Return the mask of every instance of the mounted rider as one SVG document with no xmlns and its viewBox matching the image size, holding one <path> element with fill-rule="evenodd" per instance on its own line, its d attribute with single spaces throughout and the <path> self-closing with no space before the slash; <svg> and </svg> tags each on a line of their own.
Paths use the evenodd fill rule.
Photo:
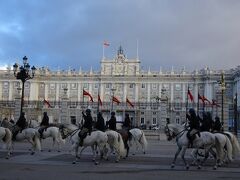
<svg viewBox="0 0 240 180">
<path fill-rule="evenodd" d="M 43 118 L 40 124 L 40 127 L 38 131 L 40 134 L 40 138 L 43 138 L 43 134 L 44 130 L 46 130 L 49 126 L 49 118 L 46 111 L 45 113 L 44 111 L 43 116 Z"/>
<path fill-rule="evenodd" d="M 200 136 L 200 123 L 197 117 L 194 109 L 192 107 L 190 110 L 189 108 L 189 113 L 187 114 L 187 118 L 189 122 L 189 129 L 187 133 L 187 136 L 189 140 L 189 146 L 192 147 L 193 145 L 193 141 L 195 138 L 195 134 L 198 134 L 199 138 Z"/>
<path fill-rule="evenodd" d="M 105 122 L 103 116 L 102 118 L 102 113 L 100 112 L 98 112 L 97 117 L 97 121 L 95 125 L 95 127 L 96 129 L 101 131 L 104 132 L 105 132 L 105 127 L 106 129 L 105 124 Z"/>
<path fill-rule="evenodd" d="M 213 122 L 211 113 L 209 112 L 205 113 L 204 111 L 203 115 L 203 119 L 201 121 L 202 124 L 200 129 L 201 131 L 205 131 L 210 132 L 212 130 L 212 126 Z"/>
<path fill-rule="evenodd" d="M 111 112 L 111 116 L 110 120 L 106 123 L 106 125 L 108 129 L 116 131 L 116 121 L 115 112 Z"/>
<path fill-rule="evenodd" d="M 23 112 L 22 112 L 17 122 L 16 123 L 16 127 L 15 125 L 13 131 L 13 135 L 12 139 L 15 140 L 16 140 L 16 138 L 17 134 L 27 127 L 27 122 L 25 117 L 25 113 Z"/>
<path fill-rule="evenodd" d="M 91 115 L 91 111 L 90 109 L 86 109 L 86 115 L 83 111 L 82 113 L 84 121 L 83 126 L 82 125 L 81 130 L 78 135 L 80 139 L 79 145 L 81 146 L 83 145 L 83 141 L 84 139 L 87 135 L 87 134 L 91 135 L 92 129 L 93 119 Z"/>
<path fill-rule="evenodd" d="M 123 129 L 127 129 L 129 131 L 131 128 L 132 127 L 130 118 L 128 113 L 125 114 L 125 119 L 123 123 L 123 127 L 122 125 Z"/>
<path fill-rule="evenodd" d="M 213 125 L 212 131 L 213 133 L 218 132 L 222 132 L 222 122 L 221 124 L 220 119 L 217 115 L 215 118 L 215 122 L 214 120 Z"/>
</svg>

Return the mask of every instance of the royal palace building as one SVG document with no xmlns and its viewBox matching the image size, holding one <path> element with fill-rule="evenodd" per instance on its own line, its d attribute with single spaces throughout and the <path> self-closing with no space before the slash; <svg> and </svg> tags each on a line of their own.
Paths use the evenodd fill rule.
<svg viewBox="0 0 240 180">
<path fill-rule="evenodd" d="M 82 111 L 87 108 L 91 108 L 93 117 L 96 121 L 97 112 L 101 111 L 105 120 L 109 120 L 111 110 L 116 112 L 117 121 L 123 121 L 125 114 L 129 114 L 134 125 L 149 128 L 156 126 L 163 128 L 167 120 L 171 122 L 182 123 L 186 121 L 186 111 L 190 108 L 194 108 L 201 117 L 203 112 L 211 111 L 213 118 L 218 115 L 223 122 L 225 129 L 234 127 L 234 125 L 239 127 L 239 110 L 240 104 L 238 100 L 240 93 L 240 66 L 233 69 L 225 70 L 213 70 L 206 68 L 189 72 L 184 69 L 178 71 L 173 69 L 169 71 L 160 70 L 155 72 L 150 70 L 144 71 L 141 67 L 141 63 L 139 59 L 128 59 L 125 55 L 121 46 L 113 59 L 102 58 L 100 71 L 96 72 L 91 69 L 87 73 L 81 70 L 61 70 L 53 71 L 44 67 L 36 69 L 34 78 L 25 82 L 23 101 L 24 99 L 23 110 L 28 120 L 33 119 L 40 121 L 42 117 L 43 112 L 47 111 L 51 122 L 78 122 L 82 120 Z M 0 120 L 4 117 L 18 119 L 20 111 L 22 86 L 22 82 L 15 77 L 11 67 L 6 70 L 0 70 Z M 91 101 L 92 96 L 93 102 Z"/>
</svg>

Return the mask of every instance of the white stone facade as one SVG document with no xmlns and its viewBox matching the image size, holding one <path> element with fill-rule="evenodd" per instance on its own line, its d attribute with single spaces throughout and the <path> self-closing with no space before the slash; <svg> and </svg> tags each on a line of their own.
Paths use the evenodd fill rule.
<svg viewBox="0 0 240 180">
<path fill-rule="evenodd" d="M 95 119 L 98 108 L 103 112 L 106 121 L 109 119 L 109 112 L 113 109 L 116 113 L 118 121 L 122 121 L 126 112 L 129 113 L 133 123 L 137 126 L 144 124 L 147 126 L 158 125 L 163 127 L 167 117 L 173 122 L 182 123 L 185 119 L 187 94 L 188 88 L 194 97 L 194 103 L 188 101 L 188 108 L 192 107 L 197 110 L 198 94 L 203 95 L 211 101 L 213 99 L 220 101 L 219 84 L 222 71 L 210 70 L 209 68 L 205 68 L 199 71 L 188 72 L 184 69 L 180 71 L 165 71 L 161 69 L 157 72 L 149 70 L 144 72 L 141 68 L 141 64 L 139 59 L 129 59 L 125 56 L 121 47 L 120 47 L 115 57 L 111 60 L 103 58 L 101 61 L 101 68 L 100 72 L 94 72 L 92 69 L 88 72 L 72 70 L 64 71 L 52 71 L 46 68 L 38 68 L 34 78 L 26 82 L 25 86 L 24 109 L 30 119 L 36 119 L 40 120 L 43 111 L 47 111 L 52 121 L 61 121 L 61 104 L 64 94 L 64 89 L 68 91 L 66 92 L 67 100 L 67 113 L 66 118 L 69 122 L 72 119 L 81 120 L 81 111 L 89 106 L 92 108 Z M 18 88 L 21 87 L 21 82 L 14 77 L 12 70 L 9 69 L 5 71 L 0 70 L 0 96 L 1 116 L 14 116 L 14 110 L 17 97 L 19 97 L 19 92 Z M 238 92 L 238 100 L 240 93 L 240 72 L 239 68 L 224 71 L 226 87 L 224 93 L 224 113 L 224 122 L 227 127 L 228 121 L 232 119 L 232 105 L 234 93 Z M 211 111 L 214 117 L 217 113 L 221 118 L 221 110 L 214 107 L 206 103 L 205 107 L 205 111 Z M 83 88 L 93 96 L 94 102 L 89 102 L 89 98 L 83 95 Z M 54 108 L 48 108 L 42 103 L 43 99 L 47 99 Z M 112 103 L 112 94 L 120 100 L 121 104 Z M 98 106 L 98 93 L 103 102 L 103 106 Z M 126 102 L 127 97 L 134 105 L 134 107 L 129 106 Z M 200 114 L 203 109 L 201 102 L 198 109 Z M 165 93 L 166 101 L 162 100 L 163 89 Z M 164 109 L 168 111 L 165 113 L 160 111 Z"/>
</svg>

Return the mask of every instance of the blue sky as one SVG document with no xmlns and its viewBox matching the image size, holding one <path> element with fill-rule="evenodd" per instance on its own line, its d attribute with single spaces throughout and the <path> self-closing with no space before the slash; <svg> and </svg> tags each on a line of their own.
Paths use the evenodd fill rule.
<svg viewBox="0 0 240 180">
<path fill-rule="evenodd" d="M 8 64 L 12 65 L 16 62 L 22 63 L 22 57 L 26 55 L 29 59 L 29 63 L 38 67 L 48 66 L 51 69 L 67 69 L 70 67 L 77 70 L 81 66 L 83 70 L 89 70 L 92 65 L 94 71 L 100 69 L 100 61 L 102 57 L 102 45 L 104 40 L 109 41 L 110 45 L 105 51 L 105 56 L 112 59 L 116 54 L 118 48 L 121 44 L 128 58 L 136 58 L 137 54 L 137 39 L 139 46 L 139 58 L 144 69 L 159 70 L 160 66 L 164 69 L 168 70 L 172 68 L 179 69 L 185 67 L 189 70 L 200 69 L 207 66 L 213 69 L 226 69 L 233 68 L 239 65 L 240 43 L 240 25 L 239 21 L 240 13 L 240 1 L 236 0 L 133 0 L 121 0 L 117 1 L 109 0 L 38 0 L 0 0 L 0 66 Z"/>
</svg>

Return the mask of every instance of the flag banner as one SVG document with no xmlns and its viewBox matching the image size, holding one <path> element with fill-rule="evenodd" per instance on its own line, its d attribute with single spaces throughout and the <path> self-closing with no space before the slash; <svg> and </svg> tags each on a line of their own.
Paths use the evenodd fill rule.
<svg viewBox="0 0 240 180">
<path fill-rule="evenodd" d="M 100 97 L 100 95 L 98 95 L 98 101 L 101 106 L 102 106 L 102 101 Z"/>
<path fill-rule="evenodd" d="M 93 98 L 90 93 L 89 93 L 83 89 L 83 95 L 85 96 L 89 96 L 90 97 L 90 101 L 93 102 Z"/>
<path fill-rule="evenodd" d="M 212 106 L 220 107 L 220 105 L 218 105 L 216 100 L 212 99 L 212 104 L 211 102 Z"/>
<path fill-rule="evenodd" d="M 110 46 L 110 43 L 108 41 L 104 41 L 103 45 L 106 47 Z"/>
<path fill-rule="evenodd" d="M 132 102 L 127 98 L 126 99 L 127 104 L 129 104 L 133 109 L 134 107 L 134 106 Z"/>
<path fill-rule="evenodd" d="M 49 107 L 52 108 L 51 104 L 49 102 L 49 100 L 48 102 L 45 98 L 43 101 L 43 103 L 47 105 L 48 107 L 49 109 Z"/>
<path fill-rule="evenodd" d="M 201 95 L 200 97 L 200 94 L 198 94 L 198 100 L 199 98 L 202 102 L 203 103 L 204 103 L 204 99 Z"/>
<path fill-rule="evenodd" d="M 118 103 L 116 104 L 120 104 L 120 102 L 117 98 L 113 96 L 112 99 L 112 101 Z"/>
<path fill-rule="evenodd" d="M 188 97 L 190 98 L 191 102 L 194 102 L 194 98 L 192 94 L 188 88 Z"/>
<path fill-rule="evenodd" d="M 213 104 L 204 96 L 202 96 L 202 97 L 205 103 L 206 100 L 209 104 Z"/>
</svg>

